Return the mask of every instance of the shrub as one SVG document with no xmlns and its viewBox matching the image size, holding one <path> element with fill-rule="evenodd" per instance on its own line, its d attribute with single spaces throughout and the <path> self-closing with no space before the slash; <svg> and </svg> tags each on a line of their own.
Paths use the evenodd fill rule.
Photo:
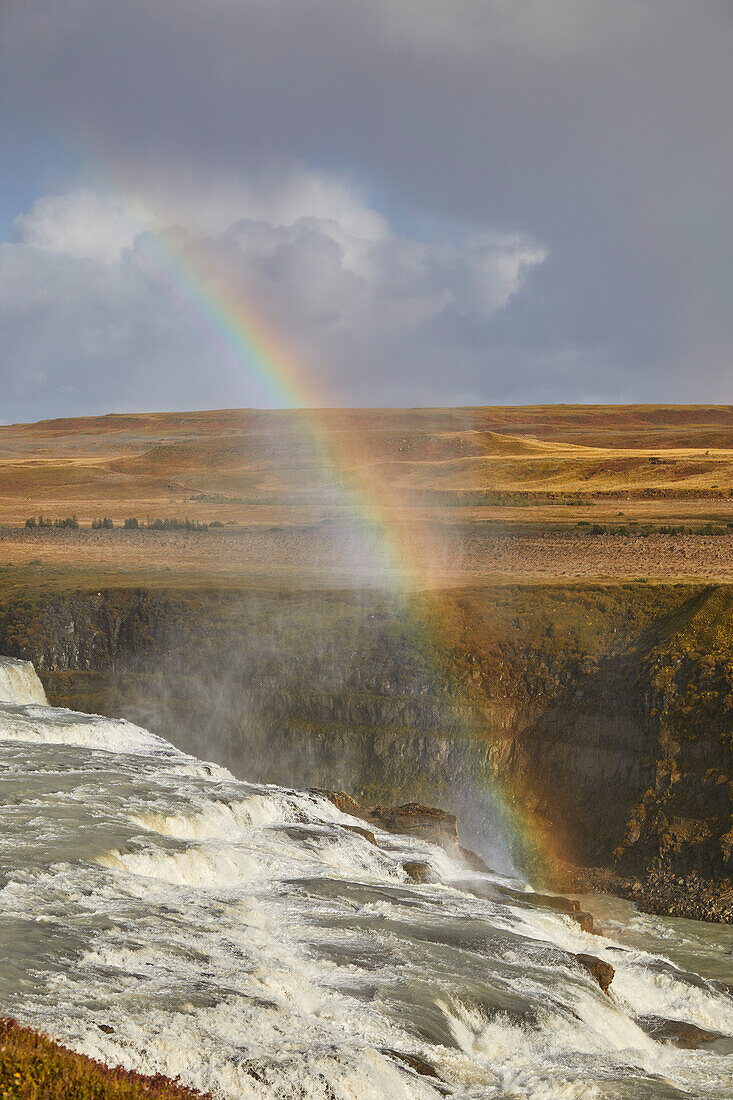
<svg viewBox="0 0 733 1100">
<path fill-rule="evenodd" d="M 112 519 L 108 517 L 105 517 L 101 519 L 96 519 L 91 522 L 92 529 L 114 529 L 114 523 Z"/>
<path fill-rule="evenodd" d="M 140 524 L 136 517 L 129 517 L 124 520 L 124 530 L 135 530 L 139 529 Z"/>
<path fill-rule="evenodd" d="M 705 535 L 717 536 L 726 534 L 728 530 L 724 526 L 711 523 L 706 523 L 699 528 L 699 533 Z"/>
<path fill-rule="evenodd" d="M 214 493 L 200 492 L 192 495 L 189 499 L 193 501 L 198 501 L 208 503 L 221 504 L 230 503 L 230 500 L 221 493 Z"/>
<path fill-rule="evenodd" d="M 147 530 L 162 531 L 173 531 L 204 532 L 208 530 L 208 524 L 187 518 L 183 519 L 175 518 L 157 518 L 149 518 L 146 524 Z"/>
<path fill-rule="evenodd" d="M 660 533 L 669 535 L 680 536 L 687 533 L 684 525 L 662 525 L 659 529 Z"/>
</svg>

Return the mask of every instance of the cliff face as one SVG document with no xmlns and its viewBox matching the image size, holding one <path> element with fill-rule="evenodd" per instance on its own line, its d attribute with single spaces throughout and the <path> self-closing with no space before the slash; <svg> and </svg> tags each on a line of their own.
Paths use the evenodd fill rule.
<svg viewBox="0 0 733 1100">
<path fill-rule="evenodd" d="M 16 596 L 0 604 L 0 651 L 35 662 L 52 703 L 120 715 L 145 724 L 191 752 L 221 761 L 239 775 L 288 784 L 341 787 L 363 800 L 436 802 L 458 813 L 469 844 L 491 831 L 492 820 L 516 814 L 531 819 L 573 863 L 613 866 L 634 876 L 661 864 L 672 873 L 726 876 L 733 870 L 733 658 L 733 588 L 639 584 L 580 588 L 558 586 L 485 588 L 404 603 L 376 593 L 227 591 L 167 592 L 117 590 L 61 596 Z"/>
</svg>

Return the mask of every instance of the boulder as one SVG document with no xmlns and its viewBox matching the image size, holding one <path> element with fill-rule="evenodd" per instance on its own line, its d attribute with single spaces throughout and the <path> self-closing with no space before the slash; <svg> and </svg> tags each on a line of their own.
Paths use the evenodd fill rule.
<svg viewBox="0 0 733 1100">
<path fill-rule="evenodd" d="M 577 900 L 568 898 L 560 895 L 548 895 L 533 892 L 523 896 L 533 904 L 539 905 L 559 911 L 568 914 L 572 914 L 580 912 L 580 904 Z"/>
<path fill-rule="evenodd" d="M 603 992 L 607 994 L 615 973 L 614 967 L 609 963 L 595 956 L 587 954 L 576 954 L 575 958 L 579 965 L 589 973 L 598 983 Z"/>
<path fill-rule="evenodd" d="M 594 919 L 591 913 L 579 910 L 569 913 L 570 917 L 579 925 L 582 931 L 594 934 L 598 934 L 594 926 Z"/>
<path fill-rule="evenodd" d="M 336 806 L 341 812 L 355 816 L 362 816 L 362 811 L 357 801 L 343 791 L 334 791 L 326 789 L 315 788 L 311 788 L 311 793 L 326 799 Z"/>
<path fill-rule="evenodd" d="M 407 861 L 402 864 L 403 869 L 411 880 L 415 883 L 421 884 L 438 882 L 439 880 L 437 876 L 428 862 L 419 860 Z"/>
<path fill-rule="evenodd" d="M 353 825 L 342 825 L 341 828 L 357 834 L 361 836 L 373 845 L 378 846 L 374 833 L 370 830 L 364 827 Z"/>
<path fill-rule="evenodd" d="M 636 1022 L 643 1031 L 658 1042 L 664 1042 L 685 1049 L 695 1049 L 703 1043 L 712 1041 L 720 1037 L 719 1033 L 708 1031 L 686 1021 L 673 1020 L 650 1015 L 638 1018 Z"/>
<path fill-rule="evenodd" d="M 432 1065 L 420 1056 L 413 1053 L 402 1052 L 387 1048 L 383 1049 L 384 1054 L 406 1065 L 415 1072 L 423 1076 L 429 1077 L 436 1080 L 440 1080 L 438 1073 Z"/>
<path fill-rule="evenodd" d="M 470 849 L 458 844 L 456 846 L 456 853 L 467 865 L 471 870 L 482 873 L 491 873 L 491 869 L 479 855 Z M 449 848 L 449 854 L 453 854 Z"/>
<path fill-rule="evenodd" d="M 387 831 L 415 836 L 434 843 L 458 843 L 457 823 L 456 816 L 441 809 L 427 806 L 414 802 L 395 807 L 376 806 L 368 814 L 370 820 Z"/>
</svg>

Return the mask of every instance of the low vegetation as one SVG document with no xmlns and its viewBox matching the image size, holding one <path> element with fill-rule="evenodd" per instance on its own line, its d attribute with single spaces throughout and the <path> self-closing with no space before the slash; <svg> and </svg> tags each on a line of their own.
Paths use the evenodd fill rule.
<svg viewBox="0 0 733 1100">
<path fill-rule="evenodd" d="M 58 528 L 79 529 L 80 525 L 76 515 L 53 520 L 40 514 L 38 517 L 32 516 L 26 519 L 25 527 L 29 529 L 41 529 Z"/>
<path fill-rule="evenodd" d="M 171 518 L 160 519 L 159 517 L 154 519 L 149 519 L 145 525 L 146 529 L 158 531 L 172 531 L 203 532 L 208 530 L 209 523 L 192 520 L 187 517 L 185 519 Z"/>
<path fill-rule="evenodd" d="M 110 1068 L 85 1056 L 71 1052 L 48 1038 L 10 1019 L 0 1019 L 0 1096 L 15 1100 L 137 1100 L 144 1097 L 148 1100 L 203 1100 L 203 1095 L 161 1075 L 147 1076 L 117 1067 Z"/>
<path fill-rule="evenodd" d="M 596 523 L 586 520 L 581 520 L 576 524 L 588 534 L 597 535 L 607 534 L 630 537 L 646 537 L 658 534 L 683 537 L 691 535 L 718 536 L 730 535 L 733 530 L 733 523 L 721 524 L 716 524 L 709 522 L 697 525 L 669 524 L 656 525 L 649 523 L 643 524 L 633 521 L 621 524 L 606 524 Z"/>
<path fill-rule="evenodd" d="M 136 517 L 128 517 L 123 521 L 123 530 L 138 530 L 204 532 L 208 530 L 209 526 L 224 526 L 221 522 L 208 523 L 190 519 L 186 517 L 182 519 L 174 517 L 157 518 L 149 518 L 145 523 L 141 523 Z M 26 529 L 36 530 L 43 529 L 69 529 L 78 530 L 81 526 L 76 516 L 53 520 L 40 515 L 29 517 L 25 522 Z M 93 519 L 90 526 L 92 530 L 110 530 L 115 528 L 115 522 L 109 517 Z"/>
</svg>

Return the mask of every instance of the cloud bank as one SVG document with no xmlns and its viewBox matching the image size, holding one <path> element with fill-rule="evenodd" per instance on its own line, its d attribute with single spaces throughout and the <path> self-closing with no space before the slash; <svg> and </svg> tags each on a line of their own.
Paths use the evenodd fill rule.
<svg viewBox="0 0 733 1100">
<path fill-rule="evenodd" d="M 308 177 L 296 202 L 296 185 L 276 196 L 240 196 L 238 215 L 232 199 L 207 212 L 205 202 L 177 202 L 176 220 L 163 224 L 151 214 L 134 216 L 124 200 L 85 189 L 41 198 L 14 222 L 13 242 L 0 245 L 0 317 L 8 358 L 24 365 L 8 379 L 7 398 L 30 410 L 38 392 L 65 413 L 96 403 L 113 378 L 119 407 L 134 408 L 142 398 L 160 404 L 175 402 L 181 382 L 205 404 L 271 403 L 278 395 L 258 387 L 214 316 L 218 303 L 203 287 L 192 292 L 189 275 L 177 262 L 160 261 L 160 243 L 170 231 L 183 238 L 186 247 L 206 254 L 207 263 L 302 363 L 303 377 L 317 379 L 325 398 L 334 403 L 370 403 L 379 383 L 397 393 L 395 374 L 407 351 L 422 361 L 421 370 L 439 371 L 450 360 L 451 386 L 463 385 L 469 394 L 476 351 L 462 339 L 465 326 L 486 327 L 522 291 L 534 268 L 546 258 L 544 249 L 519 235 L 476 234 L 454 242 L 426 242 L 395 233 L 384 218 L 358 202 L 346 186 Z M 430 394 L 415 387 L 415 378 L 406 372 L 399 401 L 430 403 Z"/>
<path fill-rule="evenodd" d="M 219 266 L 292 350 L 317 388 L 344 404 L 428 404 L 593 400 L 724 401 L 731 400 L 733 163 L 732 7 L 709 0 L 557 0 L 357 0 L 345 5 L 291 0 L 129 0 L 121 5 L 79 0 L 6 0 L 0 19 L 0 94 L 6 106 L 0 132 L 8 163 L 5 243 L 0 244 L 0 329 L 5 420 L 108 409 L 271 403 L 198 305 L 152 260 L 151 237 L 179 232 Z"/>
</svg>

